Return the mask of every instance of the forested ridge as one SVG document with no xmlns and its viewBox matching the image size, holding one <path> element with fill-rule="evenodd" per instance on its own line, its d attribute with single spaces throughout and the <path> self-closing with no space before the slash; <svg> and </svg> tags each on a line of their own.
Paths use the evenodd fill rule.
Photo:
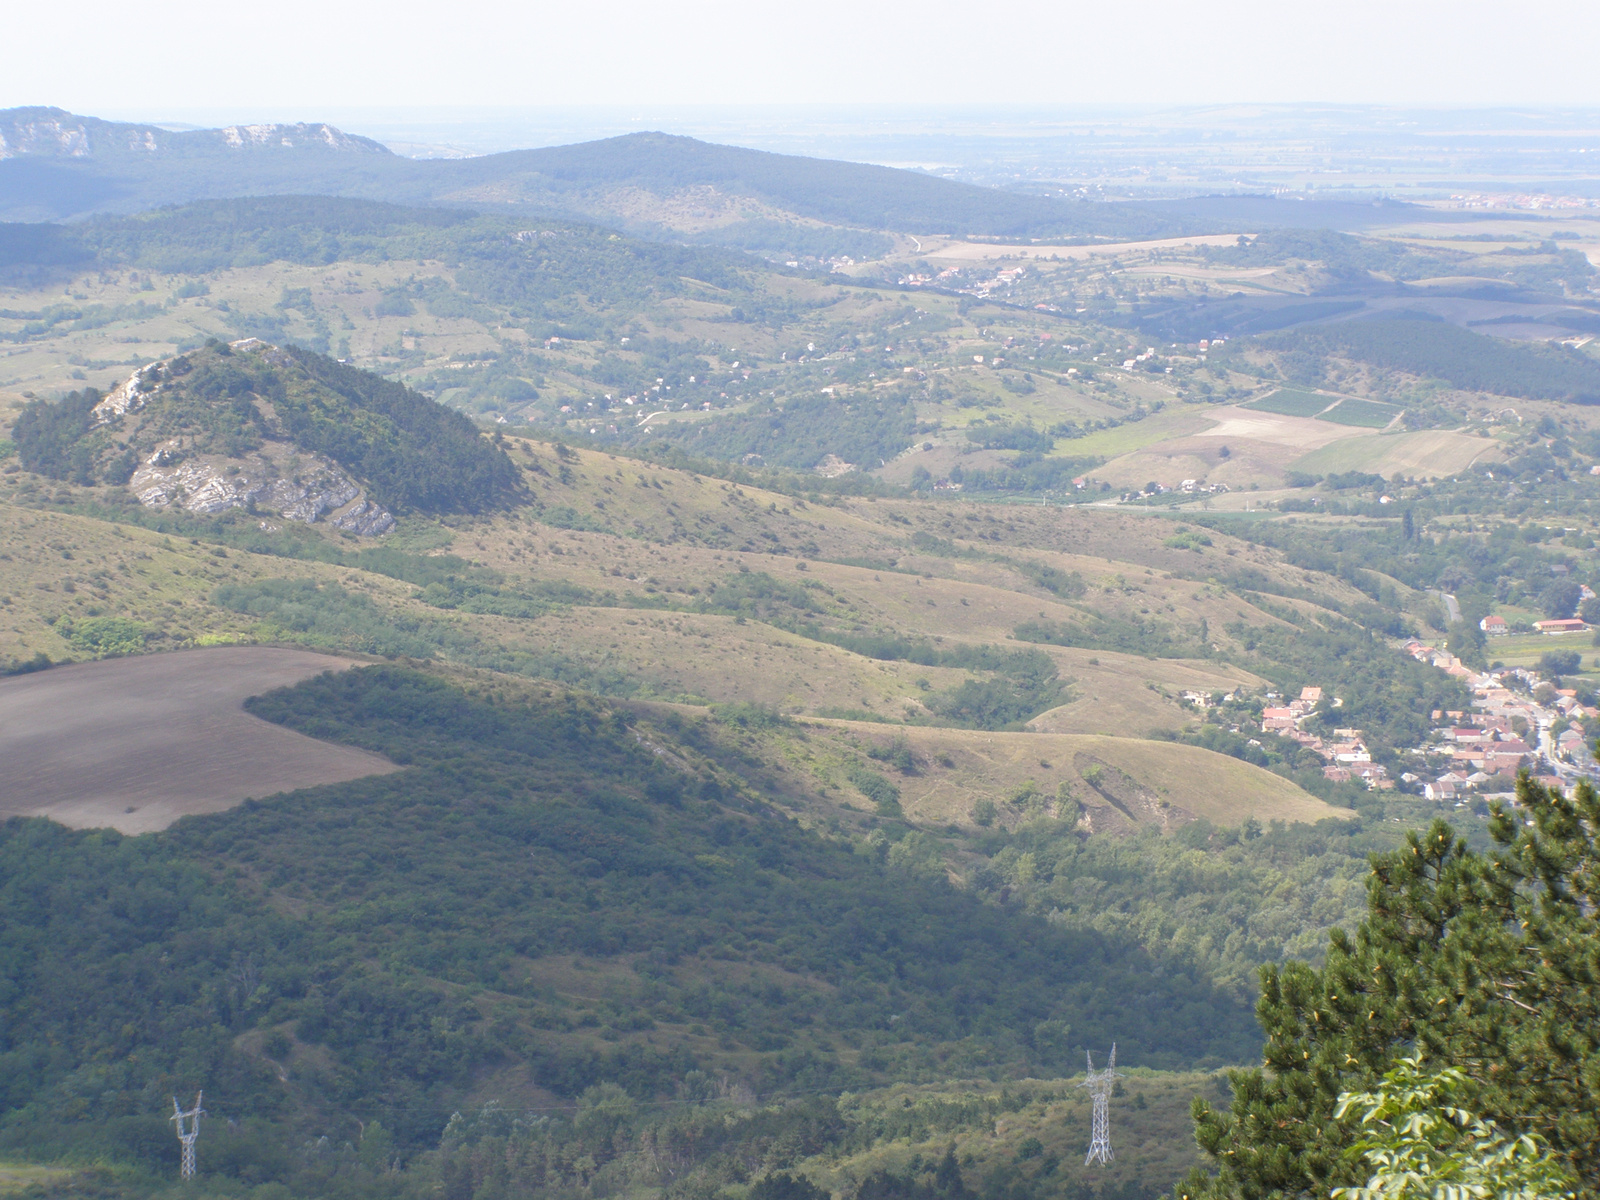
<svg viewBox="0 0 1600 1200">
<path fill-rule="evenodd" d="M 500 209 L 584 211 L 600 196 L 626 187 L 668 193 L 704 185 L 758 199 L 786 214 L 854 229 L 907 229 L 922 233 L 950 231 L 996 236 L 1163 236 L 1193 227 L 1193 218 L 1149 208 L 1022 194 L 890 167 L 759 151 L 647 131 L 582 143 L 445 160 L 409 160 L 385 153 L 330 153 L 308 138 L 292 150 L 257 154 L 242 162 L 222 145 L 216 130 L 177 134 L 193 143 L 186 152 L 47 162 L 23 156 L 0 169 L 0 209 L 18 215 L 46 212 L 56 218 L 101 211 L 149 210 L 211 196 L 321 195 L 410 204 Z M 93 122 L 140 136 L 142 127 Z"/>
<path fill-rule="evenodd" d="M 469 417 L 443 407 L 402 385 L 307 350 L 291 347 L 286 351 L 314 387 L 296 388 L 292 379 L 287 390 L 287 403 L 280 411 L 289 434 L 296 442 L 323 453 L 373 483 L 381 498 L 399 508 L 435 512 L 480 511 L 511 499 L 518 490 L 519 474 L 503 450 L 486 439 Z"/>
<path fill-rule="evenodd" d="M 1264 350 L 1347 358 L 1444 382 L 1450 387 L 1511 397 L 1589 404 L 1600 403 L 1600 364 L 1585 354 L 1563 347 L 1525 344 L 1487 336 L 1437 319 L 1360 319 L 1263 337 L 1259 342 Z"/>
</svg>

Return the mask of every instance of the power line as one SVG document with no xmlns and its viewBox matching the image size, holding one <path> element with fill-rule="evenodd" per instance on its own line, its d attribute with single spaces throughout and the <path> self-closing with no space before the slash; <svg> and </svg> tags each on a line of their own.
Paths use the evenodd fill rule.
<svg viewBox="0 0 1600 1200">
<path fill-rule="evenodd" d="M 1098 1161 L 1102 1165 L 1109 1163 L 1114 1157 L 1109 1138 L 1108 1102 L 1115 1080 L 1121 1077 L 1114 1071 L 1116 1047 L 1113 1043 L 1108 1065 L 1103 1071 L 1097 1072 L 1093 1069 L 1092 1054 L 1086 1051 L 1087 1072 L 1085 1081 L 1077 1085 L 1090 1090 L 1093 1104 L 1091 1139 L 1085 1165 Z"/>
<path fill-rule="evenodd" d="M 182 1146 L 180 1178 L 185 1181 L 191 1180 L 196 1173 L 195 1152 L 195 1143 L 198 1137 L 201 1117 L 206 1111 L 202 1108 L 203 1091 L 197 1093 L 193 1109 L 183 1111 L 174 1095 L 173 1099 L 174 1115 L 170 1119 L 176 1123 L 178 1137 Z"/>
</svg>

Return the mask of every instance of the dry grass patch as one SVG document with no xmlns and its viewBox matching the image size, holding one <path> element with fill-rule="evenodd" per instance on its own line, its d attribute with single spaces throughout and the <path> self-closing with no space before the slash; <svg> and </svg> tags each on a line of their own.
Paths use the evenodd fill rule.
<svg viewBox="0 0 1600 1200">
<path fill-rule="evenodd" d="M 1480 461 L 1499 461 L 1505 457 L 1502 447 L 1493 439 L 1453 431 L 1429 430 L 1336 442 L 1304 456 L 1294 464 L 1296 469 L 1308 473 L 1325 474 L 1356 470 L 1388 477 L 1397 473 L 1420 478 L 1437 478 L 1458 474 Z"/>
<path fill-rule="evenodd" d="M 902 739 L 915 760 L 917 773 L 894 775 L 907 817 L 919 823 L 973 825 L 972 808 L 983 798 L 999 805 L 1005 824 L 1024 820 L 1024 810 L 1008 802 L 1030 788 L 1047 797 L 1057 797 L 1063 784 L 1089 815 L 1091 826 L 1113 829 L 1148 823 L 1172 826 L 1201 816 L 1223 826 L 1236 826 L 1247 818 L 1308 823 L 1352 814 L 1317 799 L 1285 779 L 1237 759 L 1178 743 L 1109 736 L 1022 732 L 1010 733 L 919 727 L 888 729 L 862 722 L 807 721 L 847 732 L 861 745 L 889 746 Z M 1106 784 L 1103 792 L 1084 778 L 1097 763 L 1122 773 L 1137 786 L 1133 789 Z M 1128 813 L 1129 798 L 1118 791 L 1142 790 L 1150 800 Z"/>
<path fill-rule="evenodd" d="M 868 658 L 756 622 L 738 623 L 735 618 L 710 614 L 666 613 L 651 610 L 578 608 L 544 617 L 528 632 L 529 641 L 562 648 L 599 670 L 617 670 L 648 683 L 648 689 L 664 697 L 729 702 L 749 701 L 792 711 L 813 711 L 819 708 L 865 708 L 899 721 L 909 708 L 921 711 L 919 678 L 936 689 L 958 685 L 966 673 L 956 670 Z"/>
<path fill-rule="evenodd" d="M 1043 733 L 1109 733 L 1119 736 L 1142 736 L 1153 730 L 1177 730 L 1195 722 L 1193 710 L 1181 706 L 1176 699 L 1184 691 L 1215 692 L 1254 687 L 1265 682 L 1249 672 L 1229 665 L 1194 660 L 1150 659 L 1111 652 L 1047 647 L 1065 674 L 1075 680 L 1070 701 L 1033 719 L 1028 727 Z"/>
</svg>

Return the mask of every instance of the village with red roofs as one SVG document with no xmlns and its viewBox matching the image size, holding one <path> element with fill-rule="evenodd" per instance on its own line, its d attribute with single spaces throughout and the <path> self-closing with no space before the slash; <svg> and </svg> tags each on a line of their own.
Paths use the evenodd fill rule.
<svg viewBox="0 0 1600 1200">
<path fill-rule="evenodd" d="M 1312 715 L 1337 710 L 1342 702 L 1317 686 L 1303 687 L 1298 697 L 1285 703 L 1273 692 L 1261 714 L 1260 731 L 1292 740 L 1326 759 L 1323 775 L 1332 782 L 1360 782 L 1370 790 L 1394 790 L 1398 786 L 1432 800 L 1468 805 L 1475 798 L 1512 797 L 1519 772 L 1527 771 L 1545 785 L 1566 788 L 1582 777 L 1600 778 L 1600 769 L 1583 724 L 1600 718 L 1600 708 L 1582 705 L 1574 688 L 1560 688 L 1533 669 L 1498 667 L 1478 673 L 1448 651 L 1411 637 L 1402 646 L 1413 658 L 1461 680 L 1474 693 L 1470 710 L 1433 710 L 1430 741 L 1402 752 L 1416 762 L 1395 779 L 1383 764 L 1374 762 L 1361 729 L 1337 727 L 1326 737 L 1301 727 Z"/>
</svg>

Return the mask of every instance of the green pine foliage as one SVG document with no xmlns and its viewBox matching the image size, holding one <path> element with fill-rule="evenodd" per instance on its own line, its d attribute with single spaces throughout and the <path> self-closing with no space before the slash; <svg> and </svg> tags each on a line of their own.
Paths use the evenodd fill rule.
<svg viewBox="0 0 1600 1200">
<path fill-rule="evenodd" d="M 1340 1095 L 1374 1092 L 1404 1054 L 1413 1052 L 1461 1072 L 1460 1104 L 1510 1136 L 1536 1135 L 1589 1195 L 1600 1173 L 1600 988 L 1599 889 L 1600 795 L 1585 781 L 1564 797 L 1522 777 L 1515 809 L 1498 811 L 1490 827 L 1495 847 L 1486 855 L 1470 851 L 1442 821 L 1394 852 L 1374 857 L 1366 919 L 1352 936 L 1335 930 L 1321 970 L 1302 963 L 1264 968 L 1258 1015 L 1268 1039 L 1262 1068 L 1230 1073 L 1235 1099 L 1225 1112 L 1196 1099 L 1196 1136 L 1217 1174 L 1194 1173 L 1177 1192 L 1182 1197 L 1320 1197 L 1339 1187 L 1359 1187 L 1369 1180 L 1361 1119 L 1347 1106 L 1340 1117 Z"/>
</svg>

